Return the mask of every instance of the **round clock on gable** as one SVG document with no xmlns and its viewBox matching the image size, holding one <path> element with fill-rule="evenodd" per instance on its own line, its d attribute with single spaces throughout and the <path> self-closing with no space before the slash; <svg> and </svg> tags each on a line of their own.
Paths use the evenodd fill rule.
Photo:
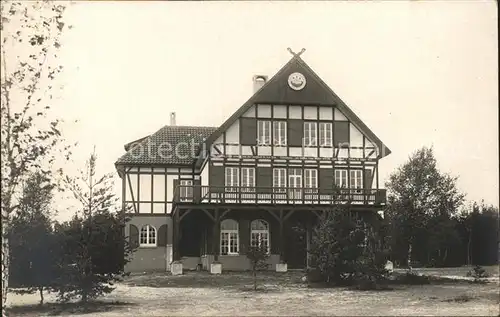
<svg viewBox="0 0 500 317">
<path fill-rule="evenodd" d="M 288 78 L 288 83 L 291 89 L 296 90 L 296 91 L 301 90 L 305 87 L 306 83 L 306 79 L 304 75 L 298 72 L 296 72 L 291 74 L 290 74 Z"/>
</svg>

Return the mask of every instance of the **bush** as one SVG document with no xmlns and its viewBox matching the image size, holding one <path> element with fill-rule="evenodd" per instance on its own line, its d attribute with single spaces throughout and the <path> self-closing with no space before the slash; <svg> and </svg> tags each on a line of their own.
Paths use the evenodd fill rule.
<svg viewBox="0 0 500 317">
<path fill-rule="evenodd" d="M 468 277 L 472 277 L 474 278 L 474 282 L 478 283 L 485 282 L 484 280 L 490 276 L 482 266 L 476 265 L 473 269 L 467 272 L 466 276 Z"/>
<path fill-rule="evenodd" d="M 315 229 L 310 249 L 312 270 L 308 271 L 308 279 L 310 283 L 322 282 L 328 285 L 336 285 L 343 286 L 356 285 L 361 289 L 377 289 L 387 278 L 388 272 L 385 268 L 386 256 L 381 250 L 381 243 L 377 239 L 372 229 L 368 229 L 359 221 L 355 221 L 346 209 L 338 207 L 333 210 L 324 214 Z"/>
<path fill-rule="evenodd" d="M 248 249 L 247 254 L 247 258 L 250 260 L 252 271 L 254 282 L 254 290 L 257 290 L 257 271 L 261 269 L 266 269 L 268 265 L 266 262 L 269 257 L 269 255 L 267 247 L 259 246 L 253 246 Z"/>
<path fill-rule="evenodd" d="M 415 285 L 426 285 L 431 283 L 431 281 L 430 277 L 424 275 L 420 275 L 413 272 L 408 272 L 404 273 L 406 274 L 397 275 L 394 282 L 398 284 Z"/>
</svg>

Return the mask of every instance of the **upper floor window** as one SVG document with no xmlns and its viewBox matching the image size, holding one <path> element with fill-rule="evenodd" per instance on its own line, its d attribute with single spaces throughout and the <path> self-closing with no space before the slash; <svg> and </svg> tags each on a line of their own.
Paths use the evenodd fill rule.
<svg viewBox="0 0 500 317">
<path fill-rule="evenodd" d="M 239 239 L 238 224 L 235 220 L 231 219 L 226 219 L 221 222 L 220 251 L 221 255 L 235 255 L 239 253 Z"/>
<path fill-rule="evenodd" d="M 258 134 L 258 145 L 271 145 L 271 121 L 267 120 L 259 120 L 258 122 L 258 126 L 257 130 Z"/>
<path fill-rule="evenodd" d="M 305 169 L 304 172 L 304 184 L 305 188 L 312 189 L 318 188 L 318 182 L 317 169 Z"/>
<path fill-rule="evenodd" d="M 241 174 L 242 179 L 241 181 L 241 185 L 243 188 L 244 186 L 243 191 L 254 191 L 255 189 L 255 168 L 243 167 L 241 170 Z"/>
<path fill-rule="evenodd" d="M 287 142 L 286 129 L 287 129 L 286 125 L 286 121 L 274 121 L 273 124 L 273 131 L 274 145 L 281 146 L 286 146 Z"/>
<path fill-rule="evenodd" d="M 335 185 L 338 187 L 343 188 L 347 188 L 347 170 L 343 169 L 338 169 L 340 170 L 335 170 Z"/>
<path fill-rule="evenodd" d="M 251 223 L 251 247 L 259 247 L 265 249 L 268 254 L 270 252 L 269 229 L 269 223 L 263 220 L 253 220 Z"/>
<path fill-rule="evenodd" d="M 226 191 L 230 191 L 232 190 L 237 191 L 237 187 L 239 187 L 239 169 L 236 167 L 226 167 L 225 172 L 225 181 Z"/>
<path fill-rule="evenodd" d="M 319 122 L 319 145 L 321 146 L 328 147 L 332 146 L 332 141 L 333 143 L 332 136 L 332 123 L 325 122 L 321 122 L 320 124 Z"/>
<path fill-rule="evenodd" d="M 286 169 L 284 168 L 274 168 L 273 173 L 273 189 L 274 187 L 276 192 L 285 192 L 285 189 L 278 189 L 281 187 L 286 187 Z"/>
<path fill-rule="evenodd" d="M 350 186 L 351 188 L 360 189 L 363 187 L 362 180 L 362 170 L 358 169 L 356 170 L 350 170 Z"/>
<path fill-rule="evenodd" d="M 303 141 L 304 146 L 317 146 L 317 126 L 316 122 L 304 122 L 304 143 Z"/>
<path fill-rule="evenodd" d="M 143 247 L 154 247 L 157 245 L 156 236 L 156 230 L 153 226 L 149 225 L 146 225 L 141 228 L 140 235 L 140 246 Z"/>
<path fill-rule="evenodd" d="M 180 189 L 180 199 L 184 201 L 187 200 L 189 200 L 193 198 L 193 181 L 191 180 L 181 180 L 179 181 Z"/>
</svg>

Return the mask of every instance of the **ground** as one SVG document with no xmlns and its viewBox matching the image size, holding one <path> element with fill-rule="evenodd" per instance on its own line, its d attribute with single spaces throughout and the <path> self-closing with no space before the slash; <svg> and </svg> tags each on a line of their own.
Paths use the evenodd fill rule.
<svg viewBox="0 0 500 317">
<path fill-rule="evenodd" d="M 397 286 L 391 291 L 359 291 L 343 288 L 309 288 L 302 280 L 303 272 L 289 272 L 285 274 L 263 273 L 259 275 L 259 292 L 252 291 L 252 278 L 250 273 L 225 273 L 220 276 L 213 276 L 203 272 L 189 272 L 182 276 L 172 276 L 162 273 L 135 275 L 131 276 L 123 283 L 119 284 L 114 292 L 102 301 L 88 308 L 88 312 L 84 314 L 81 309 L 71 304 L 63 307 L 50 303 L 41 309 L 35 305 L 39 297 L 35 295 L 20 296 L 9 294 L 12 307 L 11 316 L 67 315 L 80 316 L 182 316 L 190 315 L 219 316 L 230 316 L 243 315 L 247 316 L 306 315 L 310 316 L 331 315 L 438 315 L 457 316 L 486 315 L 499 316 L 498 268 L 489 267 L 493 277 L 488 284 L 475 284 L 465 280 L 427 285 L 417 285 Z M 451 269 L 422 269 L 417 271 L 436 276 L 451 276 L 464 278 L 466 272 L 471 268 L 455 268 Z M 54 296 L 50 294 L 45 296 L 48 302 L 54 302 Z"/>
</svg>

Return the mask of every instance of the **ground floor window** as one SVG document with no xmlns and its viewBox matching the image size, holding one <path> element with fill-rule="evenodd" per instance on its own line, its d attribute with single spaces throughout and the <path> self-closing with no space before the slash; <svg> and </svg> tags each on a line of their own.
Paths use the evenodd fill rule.
<svg viewBox="0 0 500 317">
<path fill-rule="evenodd" d="M 239 254 L 239 239 L 238 224 L 235 220 L 231 219 L 226 219 L 221 222 L 220 250 L 220 255 L 234 255 Z"/>
<path fill-rule="evenodd" d="M 156 230 L 153 226 L 149 225 L 146 225 L 141 228 L 140 235 L 140 246 L 143 247 L 147 247 L 156 246 Z"/>
<path fill-rule="evenodd" d="M 260 220 L 255 220 L 251 222 L 251 247 L 261 247 L 267 250 L 268 254 L 270 251 L 269 226 L 268 221 Z"/>
</svg>

